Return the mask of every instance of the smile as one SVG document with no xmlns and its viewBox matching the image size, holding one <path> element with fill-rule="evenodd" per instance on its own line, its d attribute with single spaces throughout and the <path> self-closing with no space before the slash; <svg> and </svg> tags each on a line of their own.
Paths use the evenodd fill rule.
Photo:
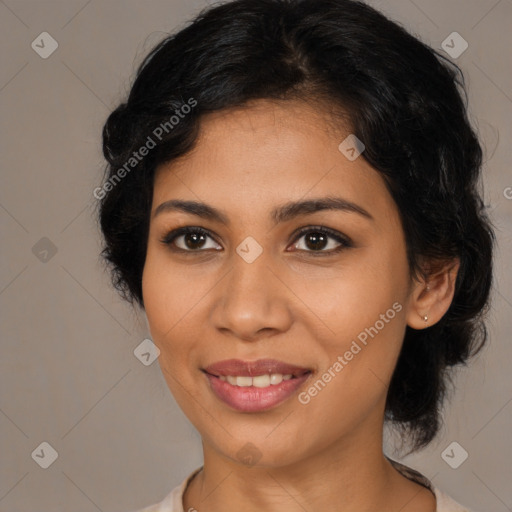
<svg viewBox="0 0 512 512">
<path fill-rule="evenodd" d="M 272 408 L 290 398 L 304 383 L 312 373 L 310 369 L 289 364 L 275 360 L 266 359 L 252 362 L 237 360 L 228 360 L 219 362 L 206 367 L 203 371 L 207 378 L 211 389 L 216 397 L 231 408 L 241 412 L 261 412 Z"/>
<path fill-rule="evenodd" d="M 280 384 L 284 380 L 288 380 L 292 378 L 292 374 L 264 374 L 262 375 L 253 377 L 245 376 L 235 376 L 227 375 L 229 376 L 221 375 L 220 374 L 219 379 L 232 385 L 240 387 L 247 387 L 252 386 L 260 388 L 264 388 L 272 385 L 273 386 Z"/>
</svg>

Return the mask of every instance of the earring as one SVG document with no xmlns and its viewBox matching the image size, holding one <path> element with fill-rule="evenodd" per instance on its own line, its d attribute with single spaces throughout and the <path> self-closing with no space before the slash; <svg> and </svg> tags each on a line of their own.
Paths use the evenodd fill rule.
<svg viewBox="0 0 512 512">
<path fill-rule="evenodd" d="M 424 315 L 423 318 L 424 321 L 427 322 L 428 322 L 428 315 Z M 430 285 L 427 284 L 426 287 L 426 291 L 430 291 Z"/>
</svg>

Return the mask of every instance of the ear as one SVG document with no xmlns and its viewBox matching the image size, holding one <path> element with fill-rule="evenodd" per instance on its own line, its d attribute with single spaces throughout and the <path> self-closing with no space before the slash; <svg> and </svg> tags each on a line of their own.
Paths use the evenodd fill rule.
<svg viewBox="0 0 512 512">
<path fill-rule="evenodd" d="M 444 315 L 449 308 L 453 299 L 457 274 L 460 266 L 460 260 L 457 258 L 443 264 L 434 271 L 436 272 L 428 271 L 426 279 L 422 277 L 419 281 L 415 281 L 411 294 L 407 316 L 407 325 L 414 329 L 423 329 L 431 326 L 437 323 Z"/>
</svg>

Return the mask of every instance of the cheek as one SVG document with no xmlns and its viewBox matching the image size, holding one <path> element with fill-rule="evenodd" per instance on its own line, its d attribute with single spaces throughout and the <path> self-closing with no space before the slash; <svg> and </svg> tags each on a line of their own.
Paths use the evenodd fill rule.
<svg viewBox="0 0 512 512">
<path fill-rule="evenodd" d="M 365 329 L 370 328 L 378 321 L 379 331 L 385 331 L 384 336 L 394 340 L 402 331 L 403 315 L 399 315 L 397 309 L 403 309 L 407 296 L 408 270 L 405 256 L 398 250 L 381 244 L 379 251 L 363 249 L 352 253 L 335 269 L 328 269 L 329 276 L 322 276 L 317 268 L 306 272 L 289 274 L 288 280 L 292 282 L 294 292 L 302 298 L 317 320 L 319 330 L 310 334 L 318 339 L 320 333 L 326 333 L 325 339 L 330 350 L 341 350 L 346 343 L 355 338 L 362 332 L 364 337 Z M 310 312 L 305 318 L 312 316 Z M 394 310 L 392 306 L 398 304 Z"/>
<path fill-rule="evenodd" d="M 200 310 L 201 300 L 212 286 L 207 281 L 198 277 L 191 276 L 175 265 L 171 265 L 166 255 L 149 249 L 142 277 L 142 287 L 146 314 L 148 321 L 152 340 L 160 351 L 159 363 L 162 370 L 172 392 L 179 394 L 180 388 L 173 376 L 186 383 L 189 388 L 194 385 L 193 381 L 189 383 L 190 376 L 186 370 L 196 366 L 200 348 L 199 342 L 204 336 L 200 336 L 201 322 L 195 321 Z"/>
<path fill-rule="evenodd" d="M 393 258 L 393 250 L 382 250 L 377 254 L 367 254 L 355 260 L 346 273 L 340 272 L 337 279 L 321 282 L 310 281 L 308 288 L 308 296 L 314 306 L 314 313 L 329 327 L 329 331 L 316 329 L 312 323 L 310 329 L 312 337 L 317 339 L 324 352 L 318 378 L 328 381 L 324 388 L 321 382 L 304 397 L 304 401 L 311 399 L 311 405 L 315 411 L 314 416 L 330 410 L 330 404 L 336 404 L 335 413 L 339 415 L 339 421 L 351 419 L 346 414 L 347 410 L 353 410 L 355 417 L 372 408 L 384 398 L 401 348 L 406 325 L 405 312 L 408 270 L 405 256 L 397 253 Z M 319 336 L 319 332 L 326 332 L 325 336 Z"/>
<path fill-rule="evenodd" d="M 165 380 L 169 389 L 182 409 L 187 415 L 191 414 L 190 405 L 180 383 L 185 383 L 189 388 L 191 383 L 187 383 L 185 376 L 179 373 L 188 366 L 186 362 L 189 355 L 189 347 L 180 341 L 183 337 L 186 324 L 183 319 L 190 308 L 184 293 L 178 292 L 182 285 L 176 277 L 176 272 L 170 272 L 148 251 L 142 279 L 142 285 L 146 316 L 148 320 L 152 341 L 160 350 L 158 362 Z"/>
<path fill-rule="evenodd" d="M 159 340 L 166 331 L 170 329 L 170 319 L 173 315 L 166 314 L 173 305 L 168 303 L 171 296 L 165 291 L 172 288 L 173 284 L 166 273 L 160 272 L 153 259 L 148 255 L 143 273 L 142 284 L 142 290 L 146 314 L 149 322 L 151 333 L 154 338 L 155 343 Z"/>
<path fill-rule="evenodd" d="M 172 334 L 180 329 L 180 324 L 192 307 L 195 293 L 200 282 L 190 286 L 189 280 L 185 279 L 183 272 L 173 267 L 162 252 L 149 248 L 147 255 L 142 278 L 142 290 L 146 314 L 155 343 L 162 343 L 173 338 Z"/>
<path fill-rule="evenodd" d="M 384 408 L 387 391 L 400 349 L 403 335 L 403 311 L 398 313 L 383 326 L 375 320 L 370 323 L 362 324 L 352 321 L 352 337 L 348 332 L 329 347 L 327 361 L 299 398 L 301 404 L 298 412 L 304 411 L 300 418 L 306 427 L 301 429 L 302 435 L 314 437 L 313 430 L 322 424 L 323 442 L 328 443 L 344 433 L 357 431 L 369 416 L 374 418 L 373 426 L 379 425 Z"/>
<path fill-rule="evenodd" d="M 186 301 L 182 293 L 176 293 L 180 286 L 173 277 L 177 274 L 164 271 L 162 266 L 157 264 L 157 261 L 148 254 L 143 274 L 142 283 L 143 297 L 152 341 L 161 352 L 158 359 L 160 367 L 172 393 L 178 391 L 174 377 L 178 369 L 183 366 L 184 350 L 183 344 L 179 342 L 183 325 L 180 321 L 186 314 Z"/>
</svg>

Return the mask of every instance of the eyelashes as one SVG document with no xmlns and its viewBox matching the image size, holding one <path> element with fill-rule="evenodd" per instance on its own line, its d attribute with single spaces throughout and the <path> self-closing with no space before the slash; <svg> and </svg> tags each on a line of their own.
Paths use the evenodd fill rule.
<svg viewBox="0 0 512 512">
<path fill-rule="evenodd" d="M 204 249 L 195 250 L 191 249 L 186 249 L 178 248 L 174 245 L 174 241 L 179 237 L 191 235 L 190 239 L 194 239 L 194 243 L 200 242 L 207 237 L 214 239 L 210 232 L 204 229 L 199 227 L 194 227 L 189 226 L 180 228 L 171 231 L 161 239 L 161 242 L 167 245 L 174 251 L 178 251 L 191 253 L 200 252 L 204 252 Z"/>
<path fill-rule="evenodd" d="M 320 245 L 322 246 L 319 250 L 311 249 L 303 242 L 302 244 L 304 248 L 294 248 L 294 251 L 310 254 L 315 257 L 318 256 L 327 256 L 339 253 L 345 249 L 353 247 L 352 241 L 345 235 L 339 232 L 324 226 L 309 226 L 301 229 L 293 235 L 291 243 L 296 246 L 298 241 L 305 237 L 306 243 L 313 242 L 313 247 Z M 217 250 L 216 246 L 220 246 L 213 235 L 207 230 L 198 226 L 187 226 L 172 230 L 165 235 L 160 241 L 167 246 L 174 252 L 189 255 L 203 253 L 210 249 Z M 176 242 L 180 238 L 189 242 L 188 248 L 177 247 Z M 213 241 L 210 246 L 205 248 L 205 244 L 209 238 Z M 332 248 L 333 239 L 338 245 Z M 330 245 L 332 246 L 328 251 L 324 249 Z M 311 235 L 308 239 L 307 235 Z"/>
<path fill-rule="evenodd" d="M 326 256 L 336 254 L 347 248 L 353 247 L 352 241 L 346 236 L 332 229 L 322 226 L 308 226 L 310 227 L 301 228 L 298 232 L 294 234 L 293 243 L 295 245 L 304 237 L 306 241 L 308 235 L 315 235 L 313 239 L 322 243 L 325 239 L 330 244 L 329 239 L 333 240 L 339 245 L 329 250 L 314 250 L 306 248 L 297 250 L 316 256 Z M 311 237 L 308 241 L 312 241 Z"/>
</svg>

